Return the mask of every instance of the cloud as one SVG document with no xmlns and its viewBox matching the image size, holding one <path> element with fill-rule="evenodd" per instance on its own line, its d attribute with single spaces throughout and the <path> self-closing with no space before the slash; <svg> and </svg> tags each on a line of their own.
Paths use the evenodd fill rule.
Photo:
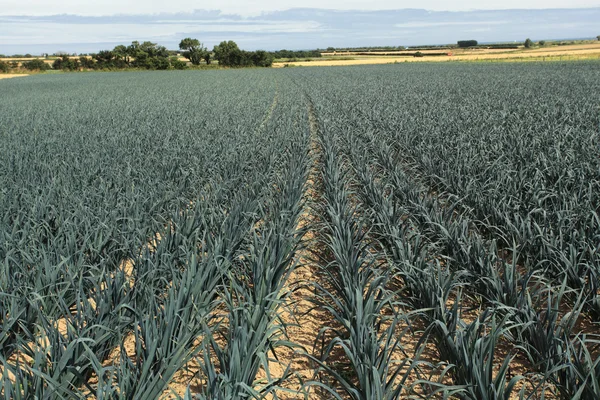
<svg viewBox="0 0 600 400">
<path fill-rule="evenodd" d="M 438 27 L 461 26 L 468 26 L 487 25 L 485 26 L 494 25 L 501 25 L 506 24 L 510 21 L 444 21 L 430 22 L 417 21 L 413 22 L 403 23 L 393 25 L 397 28 L 425 28 Z"/>
<path fill-rule="evenodd" d="M 53 1 L 43 0 L 3 0 L 0 15 L 46 15 L 67 13 L 87 16 L 96 15 L 172 13 L 183 12 L 190 12 L 198 8 L 221 10 L 226 13 L 248 16 L 256 16 L 266 12 L 280 11 L 298 7 L 298 2 L 294 0 L 255 0 L 251 1 L 233 0 L 171 0 L 167 1 L 159 0 L 96 0 L 92 1 L 70 0 Z M 466 11 L 476 9 L 530 9 L 592 7 L 598 6 L 597 0 L 521 0 L 464 0 L 458 2 L 449 2 L 441 0 L 422 0 L 418 3 L 421 8 L 437 11 Z M 414 7 L 414 1 L 404 0 L 305 0 L 300 4 L 306 8 L 371 11 L 378 10 L 410 8 Z"/>
<path fill-rule="evenodd" d="M 481 42 L 491 42 L 521 40 L 527 37 L 534 39 L 552 39 L 594 37 L 597 33 L 597 22 L 600 18 L 600 7 L 587 9 L 519 10 L 444 12 L 416 9 L 373 11 L 359 11 L 312 9 L 293 9 L 247 16 L 212 10 L 151 14 L 124 14 L 105 16 L 87 16 L 67 14 L 39 16 L 0 16 L 0 54 L 25 53 L 52 53 L 59 50 L 73 52 L 93 52 L 138 40 L 151 40 L 175 50 L 181 38 L 189 36 L 198 38 L 210 47 L 224 40 L 235 40 L 243 48 L 250 50 L 262 48 L 269 50 L 285 48 L 300 49 L 355 46 L 444 44 L 463 39 L 466 33 Z"/>
<path fill-rule="evenodd" d="M 171 23 L 149 24 L 134 24 L 130 23 L 112 24 L 80 24 L 72 23 L 68 25 L 68 29 L 64 29 L 64 25 L 50 22 L 34 23 L 12 23 L 9 30 L 14 30 L 17 34 L 6 32 L 2 29 L 0 39 L 9 43 L 26 45 L 31 43 L 44 44 L 61 43 L 65 44 L 74 43 L 80 43 L 82 39 L 92 42 L 130 41 L 147 38 L 154 40 L 166 39 L 171 40 L 177 39 L 177 35 L 184 35 L 188 32 L 196 32 L 203 35 L 205 34 L 235 32 L 239 34 L 260 33 L 267 35 L 275 33 L 281 33 L 296 34 L 316 31 L 320 29 L 320 24 L 313 22 L 293 21 L 254 23 L 239 23 L 234 26 L 208 21 L 201 24 L 173 22 Z"/>
</svg>

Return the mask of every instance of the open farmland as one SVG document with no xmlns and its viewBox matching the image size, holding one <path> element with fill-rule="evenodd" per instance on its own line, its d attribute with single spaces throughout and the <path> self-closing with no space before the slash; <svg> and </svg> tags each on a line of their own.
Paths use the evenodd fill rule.
<svg viewBox="0 0 600 400">
<path fill-rule="evenodd" d="M 389 51 L 385 52 L 379 51 L 358 52 L 342 51 L 334 53 L 323 53 L 323 58 L 317 58 L 301 60 L 280 60 L 275 63 L 274 67 L 293 66 L 337 66 L 385 64 L 405 62 L 511 62 L 520 61 L 524 62 L 582 60 L 600 60 L 600 42 L 553 46 L 545 46 L 528 49 L 518 45 L 513 49 L 491 48 L 463 48 L 419 50 L 423 57 L 414 57 L 415 50 Z"/>
<path fill-rule="evenodd" d="M 0 82 L 0 386 L 3 398 L 147 399 L 164 398 L 211 399 L 379 399 L 416 398 L 495 399 L 596 399 L 600 390 L 600 117 L 600 62 L 554 63 L 446 64 L 437 63 L 307 69 L 101 73 L 38 75 Z"/>
</svg>

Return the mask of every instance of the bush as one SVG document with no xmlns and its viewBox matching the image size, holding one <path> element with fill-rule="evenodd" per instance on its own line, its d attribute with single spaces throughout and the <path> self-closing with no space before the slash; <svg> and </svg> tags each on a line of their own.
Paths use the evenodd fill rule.
<svg viewBox="0 0 600 400">
<path fill-rule="evenodd" d="M 419 51 L 417 51 L 414 55 L 414 57 L 424 57 L 424 54 Z"/>
<path fill-rule="evenodd" d="M 170 65 L 170 60 L 166 57 L 162 57 L 156 56 L 158 57 L 151 57 L 147 59 L 147 62 L 145 66 L 147 69 L 156 70 L 166 70 L 170 68 L 171 64 Z"/>
<path fill-rule="evenodd" d="M 80 64 L 82 68 L 87 69 L 93 69 L 95 68 L 95 64 L 93 59 L 85 56 L 80 56 L 79 60 L 79 64 Z"/>
<path fill-rule="evenodd" d="M 102 50 L 97 53 L 98 54 L 93 55 L 93 57 L 96 61 L 97 65 L 97 67 L 101 68 L 105 68 L 109 69 L 113 67 L 113 61 L 115 57 L 114 53 L 112 51 L 108 50 Z"/>
<path fill-rule="evenodd" d="M 32 71 L 36 70 L 43 71 L 49 70 L 51 67 L 42 60 L 40 59 L 36 59 L 22 63 L 22 67 L 25 69 Z"/>
<path fill-rule="evenodd" d="M 55 60 L 52 66 L 53 70 L 59 70 L 74 71 L 79 69 L 79 61 L 75 59 L 75 60 L 70 59 L 70 57 L 66 55 L 63 55 L 62 57 Z"/>
<path fill-rule="evenodd" d="M 178 70 L 182 70 L 187 69 L 187 65 L 186 62 L 180 60 L 176 57 L 171 57 L 170 61 L 171 63 L 171 67 L 174 69 Z"/>
<path fill-rule="evenodd" d="M 527 48 L 531 48 L 533 45 L 533 41 L 531 39 L 527 38 L 524 43 L 524 47 Z"/>
<path fill-rule="evenodd" d="M 0 60 L 0 72 L 5 73 L 9 72 L 10 68 L 9 64 L 5 62 Z"/>
<path fill-rule="evenodd" d="M 541 40 L 538 42 L 540 46 L 545 46 L 546 42 L 545 40 Z"/>
</svg>

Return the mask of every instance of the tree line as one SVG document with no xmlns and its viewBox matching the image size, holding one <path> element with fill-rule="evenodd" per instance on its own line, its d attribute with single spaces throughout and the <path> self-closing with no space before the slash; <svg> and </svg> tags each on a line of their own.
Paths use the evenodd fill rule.
<svg viewBox="0 0 600 400">
<path fill-rule="evenodd" d="M 64 55 L 53 62 L 52 68 L 56 70 L 68 70 L 72 71 L 82 69 L 125 69 L 132 68 L 153 70 L 186 69 L 186 63 L 173 56 L 166 47 L 148 41 L 144 42 L 133 41 L 130 46 L 120 45 L 111 50 L 102 50 L 88 57 L 83 55 L 77 59 Z"/>
<path fill-rule="evenodd" d="M 211 53 L 198 39 L 186 38 L 180 42 L 179 47 L 183 51 L 182 55 L 190 61 L 194 65 L 199 65 L 203 59 L 209 66 L 213 57 L 219 62 L 219 65 L 229 67 L 248 67 L 252 66 L 259 67 L 271 67 L 273 63 L 274 58 L 273 54 L 262 50 L 252 51 L 241 50 L 234 41 L 224 41 L 214 47 Z"/>
<path fill-rule="evenodd" d="M 0 61 L 0 72 L 6 73 L 13 69 L 39 70 L 43 71 L 48 69 L 73 71 L 80 70 L 108 70 L 132 68 L 154 70 L 183 69 L 188 68 L 188 63 L 195 67 L 204 64 L 209 67 L 215 59 L 221 67 L 270 67 L 275 59 L 317 58 L 322 56 L 321 50 L 281 50 L 268 52 L 263 50 L 247 51 L 240 49 L 234 41 L 223 41 L 210 50 L 197 39 L 186 38 L 180 41 L 179 51 L 169 50 L 165 47 L 148 41 L 143 42 L 133 41 L 129 46 L 119 45 L 111 50 L 103 50 L 88 56 L 73 57 L 62 53 L 51 65 L 38 58 L 20 63 L 16 61 Z M 456 45 L 448 45 L 412 46 L 408 49 L 420 50 L 425 49 L 442 49 L 478 47 L 497 48 L 516 48 L 521 45 L 528 49 L 534 46 L 534 42 L 528 38 L 523 43 L 489 44 L 482 46 L 475 40 L 459 40 Z M 404 46 L 381 46 L 379 47 L 353 48 L 326 48 L 330 52 L 339 51 L 406 50 Z M 11 58 L 33 58 L 29 53 L 24 55 L 15 55 Z M 540 40 L 537 44 L 541 46 L 546 46 L 546 41 Z M 180 53 L 188 62 L 179 59 Z M 595 38 L 600 41 L 600 35 Z M 6 57 L 0 54 L 0 58 Z"/>
<path fill-rule="evenodd" d="M 138 69 L 155 70 L 184 69 L 188 68 L 188 62 L 179 59 L 177 52 L 170 51 L 164 46 L 147 41 L 143 42 L 133 41 L 129 46 L 119 45 L 111 50 L 102 50 L 89 56 L 71 57 L 65 53 L 53 61 L 52 65 L 39 58 L 21 63 L 20 67 L 27 70 L 38 70 L 42 71 L 51 69 L 68 71 L 87 70 L 114 70 L 134 68 Z M 202 64 L 210 65 L 215 59 L 221 67 L 271 67 L 275 56 L 272 53 L 260 50 L 256 51 L 242 51 L 234 41 L 224 41 L 214 47 L 212 51 L 207 49 L 198 39 L 186 38 L 180 42 L 179 47 L 182 56 L 187 59 L 192 66 L 198 66 Z M 15 61 L 10 62 L 0 61 L 0 72 L 6 72 L 19 67 L 19 63 Z"/>
<path fill-rule="evenodd" d="M 318 58 L 322 57 L 321 50 L 288 50 L 282 49 L 284 50 L 280 50 L 271 52 L 275 59 L 290 59 L 311 58 Z"/>
</svg>

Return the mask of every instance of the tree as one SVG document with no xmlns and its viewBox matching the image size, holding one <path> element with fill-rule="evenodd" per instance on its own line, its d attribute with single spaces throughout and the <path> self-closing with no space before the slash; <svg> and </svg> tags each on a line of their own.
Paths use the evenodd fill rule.
<svg viewBox="0 0 600 400">
<path fill-rule="evenodd" d="M 478 41 L 476 40 L 460 40 L 462 41 L 458 41 L 457 43 L 460 48 L 464 48 L 476 46 L 478 45 Z"/>
<path fill-rule="evenodd" d="M 232 67 L 257 66 L 258 67 L 271 67 L 274 59 L 274 54 L 261 50 L 252 52 L 240 50 L 236 43 L 232 41 L 224 41 L 214 47 L 214 57 L 218 60 L 220 65 Z"/>
<path fill-rule="evenodd" d="M 128 49 L 125 45 L 118 45 L 113 49 L 113 53 L 116 59 L 122 60 L 127 64 L 129 64 L 130 60 Z"/>
<path fill-rule="evenodd" d="M 254 66 L 263 67 L 271 67 L 273 63 L 274 58 L 273 55 L 265 51 L 261 50 L 257 50 L 256 52 L 252 53 L 251 58 L 252 63 Z"/>
<path fill-rule="evenodd" d="M 114 67 L 114 65 L 113 61 L 115 57 L 115 55 L 112 51 L 108 50 L 101 50 L 96 54 L 92 57 L 96 60 L 96 65 L 100 68 L 105 68 L 109 69 L 113 67 Z"/>
<path fill-rule="evenodd" d="M 186 38 L 180 42 L 179 47 L 182 50 L 184 50 L 183 55 L 186 58 L 194 65 L 199 65 L 202 59 L 204 59 L 208 52 L 201 42 L 198 39 Z M 209 55 L 207 63 L 208 65 L 210 62 L 210 57 Z"/>
<path fill-rule="evenodd" d="M 133 41 L 131 45 L 127 46 L 127 54 L 130 58 L 131 57 L 135 58 L 140 45 L 138 41 Z"/>
<path fill-rule="evenodd" d="M 527 38 L 524 43 L 525 48 L 531 48 L 533 45 L 533 43 L 531 39 L 529 38 Z"/>
<path fill-rule="evenodd" d="M 599 35 L 596 37 L 599 42 L 600 40 L 600 35 Z"/>
<path fill-rule="evenodd" d="M 237 44 L 233 41 L 223 41 L 218 45 L 214 47 L 214 54 L 220 65 L 225 66 L 238 66 L 242 65 L 243 55 Z"/>
<path fill-rule="evenodd" d="M 540 46 L 544 46 L 546 43 L 546 41 L 545 40 L 541 40 L 538 42 Z"/>
<path fill-rule="evenodd" d="M 149 69 L 167 69 L 170 67 L 169 52 L 164 46 L 160 46 L 155 43 L 147 41 L 140 44 L 138 41 L 134 41 L 131 45 L 127 47 L 127 55 L 134 60 L 130 63 L 135 67 Z"/>
<path fill-rule="evenodd" d="M 164 58 L 169 58 L 169 53 L 166 47 L 157 45 L 158 44 L 147 41 L 139 45 L 138 50 L 138 54 L 140 51 L 144 52 L 151 58 L 155 57 Z"/>
</svg>

